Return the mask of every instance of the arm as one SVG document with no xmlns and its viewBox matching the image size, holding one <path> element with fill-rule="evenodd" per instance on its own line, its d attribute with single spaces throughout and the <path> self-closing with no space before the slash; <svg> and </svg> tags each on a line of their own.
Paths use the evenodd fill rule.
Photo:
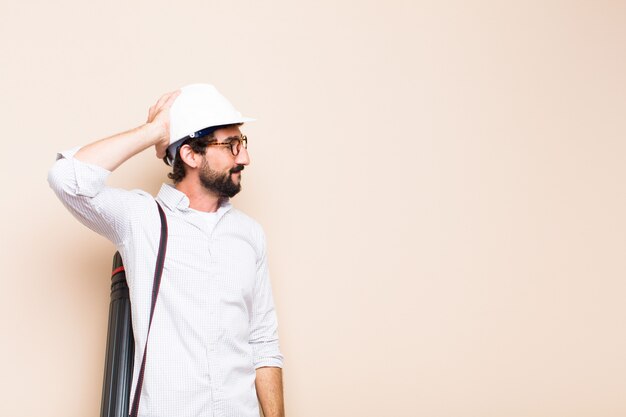
<svg viewBox="0 0 626 417">
<path fill-rule="evenodd" d="M 129 208 L 148 204 L 152 199 L 149 194 L 139 190 L 129 191 L 105 186 L 105 183 L 112 170 L 137 153 L 152 145 L 156 146 L 158 156 L 163 156 L 169 141 L 169 107 L 176 96 L 176 92 L 163 96 L 150 110 L 147 123 L 140 127 L 98 141 L 81 148 L 63 152 L 57 156 L 57 160 L 48 173 L 48 180 L 51 187 L 69 211 L 82 223 L 94 231 L 102 235 L 117 245 L 121 245 L 128 237 L 132 215 Z"/>
<path fill-rule="evenodd" d="M 284 408 L 282 378 L 283 357 L 279 347 L 277 318 L 269 276 L 265 237 L 261 228 L 259 227 L 258 241 L 260 246 L 260 251 L 257 266 L 251 321 L 250 344 L 252 348 L 254 365 L 256 370 L 256 377 L 255 386 L 260 404 L 265 417 L 284 417 Z"/>
<path fill-rule="evenodd" d="M 158 158 L 164 158 L 166 149 L 169 145 L 169 109 L 180 91 L 176 91 L 162 96 L 155 105 L 150 108 L 147 123 L 139 127 L 92 143 L 81 148 L 75 155 L 76 159 L 99 166 L 109 171 L 113 171 L 128 159 L 151 146 L 155 145 Z"/>
<path fill-rule="evenodd" d="M 285 417 L 283 393 L 282 374 L 282 369 L 277 367 L 261 367 L 256 370 L 256 379 L 255 383 L 257 394 L 263 413 L 264 417 Z"/>
</svg>

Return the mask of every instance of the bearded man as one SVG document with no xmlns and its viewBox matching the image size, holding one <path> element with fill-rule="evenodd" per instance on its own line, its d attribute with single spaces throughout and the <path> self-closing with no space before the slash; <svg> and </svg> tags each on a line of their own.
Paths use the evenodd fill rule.
<svg viewBox="0 0 626 417">
<path fill-rule="evenodd" d="M 265 234 L 259 224 L 231 205 L 230 199 L 241 190 L 242 170 L 250 163 L 246 137 L 240 129 L 244 123 L 253 120 L 242 116 L 211 84 L 194 84 L 164 95 L 150 108 L 146 123 L 136 128 L 57 155 L 57 160 L 49 172 L 48 181 L 60 200 L 79 221 L 115 244 L 123 259 L 129 288 L 135 344 L 135 356 L 132 391 L 137 415 L 143 417 L 258 417 L 260 404 L 265 417 L 284 417 L 282 378 L 283 357 L 278 344 L 278 327 L 268 270 Z M 174 168 L 169 177 L 174 184 L 163 184 L 156 198 L 141 190 L 124 190 L 104 185 L 110 173 L 131 157 L 152 146 L 156 147 L 156 156 Z M 167 218 L 167 250 L 152 323 L 149 327 L 154 268 L 159 245 L 161 222 L 157 204 Z M 147 353 L 143 378 L 138 378 L 145 349 Z"/>
</svg>

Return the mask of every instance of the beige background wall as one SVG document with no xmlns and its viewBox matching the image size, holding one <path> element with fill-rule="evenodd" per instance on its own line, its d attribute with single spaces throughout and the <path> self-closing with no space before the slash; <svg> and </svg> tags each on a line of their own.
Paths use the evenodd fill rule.
<svg viewBox="0 0 626 417">
<path fill-rule="evenodd" d="M 626 195 L 624 191 L 626 139 L 626 3 L 622 1 L 458 1 L 446 2 L 400 1 L 235 2 L 207 1 L 56 2 L 3 0 L 0 4 L 0 78 L 3 166 L 0 314 L 2 366 L 0 416 L 98 416 L 99 410 L 113 245 L 81 226 L 66 212 L 47 185 L 46 176 L 57 151 L 140 125 L 159 94 L 192 82 L 213 82 L 245 113 L 259 118 L 247 127 L 253 164 L 244 173 L 244 191 L 233 203 L 263 223 L 269 237 L 270 261 L 284 355 L 288 416 L 446 416 L 626 416 Z M 157 192 L 168 171 L 150 149 L 127 163 L 111 176 L 111 185 Z"/>
</svg>

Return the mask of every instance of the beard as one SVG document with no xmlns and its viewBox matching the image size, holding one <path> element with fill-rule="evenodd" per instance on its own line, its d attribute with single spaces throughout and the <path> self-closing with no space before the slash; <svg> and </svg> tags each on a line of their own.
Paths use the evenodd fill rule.
<svg viewBox="0 0 626 417">
<path fill-rule="evenodd" d="M 232 174 L 242 171 L 245 167 L 242 165 L 238 165 L 237 167 L 233 168 L 226 173 L 221 173 L 210 168 L 209 164 L 205 159 L 201 168 L 199 179 L 203 187 L 209 191 L 214 193 L 221 197 L 232 197 L 238 193 L 241 189 L 241 183 L 235 183 L 232 178 Z"/>
</svg>

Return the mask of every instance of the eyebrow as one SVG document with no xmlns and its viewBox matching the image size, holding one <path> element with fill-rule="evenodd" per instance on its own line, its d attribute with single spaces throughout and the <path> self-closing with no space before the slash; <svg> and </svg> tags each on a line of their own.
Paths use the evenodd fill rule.
<svg viewBox="0 0 626 417">
<path fill-rule="evenodd" d="M 241 140 L 242 138 L 242 136 L 241 135 L 237 136 L 238 135 L 234 135 L 225 138 L 220 141 L 222 142 L 231 141 L 236 139 L 237 140 Z"/>
</svg>

